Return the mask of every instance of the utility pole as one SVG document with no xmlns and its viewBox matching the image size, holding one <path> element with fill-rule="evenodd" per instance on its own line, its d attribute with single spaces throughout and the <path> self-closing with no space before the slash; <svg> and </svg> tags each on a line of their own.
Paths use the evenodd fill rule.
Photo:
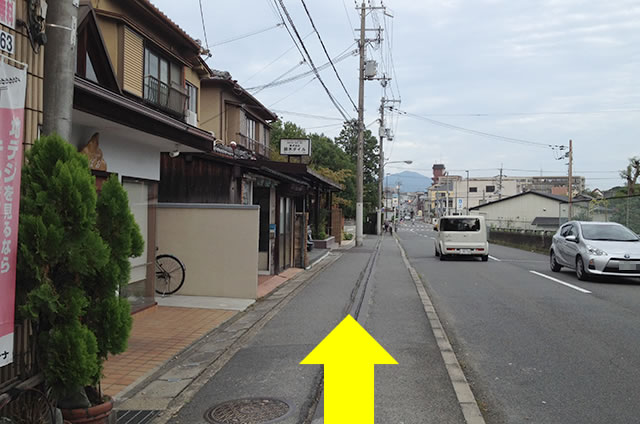
<svg viewBox="0 0 640 424">
<path fill-rule="evenodd" d="M 43 95 L 43 134 L 57 133 L 66 140 L 70 140 L 72 124 L 74 81 L 76 68 L 77 28 L 77 16 L 79 0 L 58 0 L 48 2 L 47 21 L 47 33 L 48 41 L 44 53 L 44 69 L 45 79 Z"/>
<path fill-rule="evenodd" d="M 503 164 L 501 164 L 499 179 L 499 187 L 498 198 L 501 199 L 502 197 L 502 185 L 503 179 Z"/>
<path fill-rule="evenodd" d="M 363 182 L 364 150 L 364 92 L 365 70 L 365 35 L 366 13 L 365 2 L 363 0 L 361 6 L 361 22 L 360 29 L 359 52 L 360 57 L 359 66 L 359 87 L 358 110 L 358 131 L 357 154 L 357 173 L 356 204 L 356 246 L 362 246 L 363 242 Z"/>
<path fill-rule="evenodd" d="M 568 176 L 568 199 L 569 203 L 568 218 L 570 220 L 572 219 L 573 205 L 572 207 L 573 195 L 573 169 L 572 171 L 573 165 L 573 153 L 572 140 L 569 140 L 569 150 L 568 157 L 569 155 Z"/>
<path fill-rule="evenodd" d="M 383 182 L 385 161 L 384 156 L 383 141 L 385 137 L 386 131 L 384 116 L 385 107 L 386 103 L 400 102 L 399 100 L 387 99 L 383 96 L 381 99 L 380 111 L 379 150 L 379 185 L 378 183 L 379 201 L 380 207 L 378 208 L 377 219 L 377 233 L 378 235 L 382 234 L 382 221 L 383 223 L 382 212 Z M 381 79 L 384 81 L 388 81 L 391 79 L 386 77 Z"/>
<path fill-rule="evenodd" d="M 466 184 L 466 192 L 467 190 L 466 197 L 466 214 L 468 215 L 470 211 L 469 196 L 469 170 L 466 170 L 467 181 Z"/>
<path fill-rule="evenodd" d="M 385 99 L 383 96 L 381 100 L 380 111 L 379 150 L 379 182 L 378 186 L 379 200 L 379 204 L 377 216 L 377 234 L 380 235 L 382 234 L 382 221 L 383 223 L 382 214 L 383 178 L 384 176 L 384 156 L 383 143 L 385 126 L 384 117 L 384 103 Z"/>
</svg>

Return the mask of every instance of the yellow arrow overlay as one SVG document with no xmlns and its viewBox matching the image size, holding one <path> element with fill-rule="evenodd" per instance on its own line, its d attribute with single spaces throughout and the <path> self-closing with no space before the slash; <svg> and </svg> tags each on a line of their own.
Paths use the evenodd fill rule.
<svg viewBox="0 0 640 424">
<path fill-rule="evenodd" d="M 374 365 L 379 364 L 399 364 L 350 314 L 341 323 L 337 325 L 313 351 L 303 360 L 300 364 L 324 364 L 324 390 L 325 400 L 324 423 L 329 424 L 374 424 Z"/>
</svg>

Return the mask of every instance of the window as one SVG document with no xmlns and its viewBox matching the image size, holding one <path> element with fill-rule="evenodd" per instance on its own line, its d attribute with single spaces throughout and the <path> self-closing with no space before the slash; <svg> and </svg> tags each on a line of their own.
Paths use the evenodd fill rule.
<svg viewBox="0 0 640 424">
<path fill-rule="evenodd" d="M 487 185 L 485 189 L 487 193 L 490 193 L 495 192 L 495 186 L 491 185 Z"/>
<path fill-rule="evenodd" d="M 185 87 L 186 85 L 187 103 L 187 109 L 192 112 L 197 113 L 197 93 L 198 89 L 195 86 L 188 82 L 186 82 Z"/>
<path fill-rule="evenodd" d="M 247 117 L 246 122 L 247 127 L 247 131 L 246 135 L 249 139 L 256 140 L 256 121 L 253 120 Z"/>
<path fill-rule="evenodd" d="M 560 231 L 561 236 L 565 237 L 571 234 L 571 231 L 573 227 L 572 224 L 567 224 L 561 228 Z"/>
<path fill-rule="evenodd" d="M 444 231 L 465 232 L 473 231 L 475 232 L 480 231 L 480 220 L 476 218 L 442 218 L 440 221 L 440 231 Z"/>
<path fill-rule="evenodd" d="M 181 86 L 182 74 L 181 69 L 179 65 L 171 62 L 152 51 L 148 49 L 145 49 L 145 76 L 151 76 L 163 83 L 168 85 L 180 87 Z"/>
<path fill-rule="evenodd" d="M 93 64 L 88 53 L 86 53 L 86 72 L 85 77 L 89 80 L 98 83 L 98 81 Z"/>
<path fill-rule="evenodd" d="M 145 49 L 144 74 L 144 99 L 165 111 L 183 117 L 187 100 L 187 95 L 184 87 L 182 83 L 182 68 L 179 64 L 171 62 L 149 49 Z"/>
<path fill-rule="evenodd" d="M 477 187 L 470 187 L 469 190 L 470 193 L 477 193 L 478 189 L 477 191 Z"/>
</svg>

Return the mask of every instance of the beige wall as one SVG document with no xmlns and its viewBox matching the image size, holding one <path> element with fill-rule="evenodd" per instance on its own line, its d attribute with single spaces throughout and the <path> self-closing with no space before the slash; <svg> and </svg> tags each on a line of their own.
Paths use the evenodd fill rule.
<svg viewBox="0 0 640 424">
<path fill-rule="evenodd" d="M 186 267 L 186 280 L 178 294 L 185 295 L 212 296 L 255 299 L 257 295 L 259 213 L 258 206 L 224 205 L 201 205 L 187 204 L 185 205 L 159 205 L 157 212 L 157 237 L 158 253 L 168 253 L 173 254 L 182 260 Z"/>
<path fill-rule="evenodd" d="M 116 21 L 98 16 L 97 21 L 101 32 L 111 61 L 119 81 L 121 76 L 120 74 L 119 39 L 120 41 L 119 34 L 120 28 Z"/>
<path fill-rule="evenodd" d="M 199 123 L 201 128 L 208 131 L 213 131 L 218 139 L 222 139 L 226 143 L 223 132 L 222 125 L 223 114 L 221 112 L 221 88 L 207 85 L 201 90 L 200 101 L 201 108 L 198 115 Z"/>
<path fill-rule="evenodd" d="M 530 223 L 537 217 L 552 217 L 556 218 L 561 216 L 566 206 L 558 201 L 533 194 L 527 194 L 493 204 L 482 206 L 478 209 L 471 211 L 471 214 L 477 214 L 485 216 L 488 226 L 492 226 L 500 228 L 510 228 L 531 229 L 535 228 Z"/>
</svg>

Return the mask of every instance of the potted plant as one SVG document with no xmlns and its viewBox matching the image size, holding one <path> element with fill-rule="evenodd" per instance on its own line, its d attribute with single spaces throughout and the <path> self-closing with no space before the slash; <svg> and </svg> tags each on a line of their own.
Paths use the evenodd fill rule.
<svg viewBox="0 0 640 424">
<path fill-rule="evenodd" d="M 28 153 L 22 175 L 17 274 L 17 300 L 20 313 L 33 322 L 38 336 L 37 349 L 39 366 L 67 421 L 73 422 L 79 418 L 85 423 L 105 423 L 113 405 L 111 400 L 102 395 L 99 386 L 103 363 L 109 354 L 117 354 L 125 351 L 132 322 L 128 301 L 118 295 L 120 288 L 127 283 L 130 275 L 129 258 L 142 255 L 143 239 L 130 211 L 126 192 L 114 175 L 104 183 L 99 198 L 96 191 L 95 178 L 91 175 L 87 158 L 57 135 L 40 138 Z"/>
</svg>

